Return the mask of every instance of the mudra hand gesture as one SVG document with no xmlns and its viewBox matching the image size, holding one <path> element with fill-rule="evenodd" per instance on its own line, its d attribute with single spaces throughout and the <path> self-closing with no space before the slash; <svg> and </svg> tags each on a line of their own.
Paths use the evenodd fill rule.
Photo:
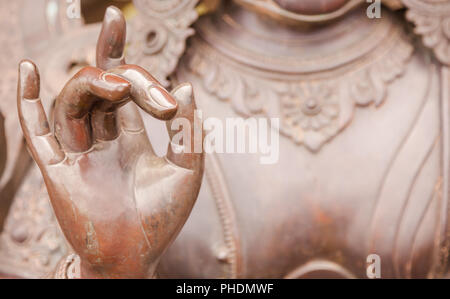
<svg viewBox="0 0 450 299">
<path fill-rule="evenodd" d="M 37 67 L 30 61 L 22 61 L 19 66 L 18 109 L 21 126 L 31 154 L 41 170 L 55 214 L 67 239 L 76 253 L 79 264 L 74 277 L 99 278 L 140 278 L 153 276 L 158 260 L 185 223 L 199 192 L 203 172 L 204 158 L 202 153 L 195 153 L 179 144 L 176 152 L 169 143 L 167 156 L 163 158 L 156 156 L 149 141 L 135 103 L 146 112 L 159 119 L 166 120 L 170 138 L 178 132 L 170 129 L 173 119 L 181 117 L 188 119 L 193 129 L 195 103 L 191 84 L 182 84 L 169 93 L 147 72 L 138 66 L 126 65 L 123 57 L 126 24 L 121 12 L 113 7 L 108 7 L 97 47 L 97 67 L 84 67 L 67 83 L 57 98 L 54 110 L 54 134 L 50 128 L 39 95 L 40 82 Z M 193 146 L 194 134 L 190 134 L 192 141 L 184 143 Z"/>
</svg>

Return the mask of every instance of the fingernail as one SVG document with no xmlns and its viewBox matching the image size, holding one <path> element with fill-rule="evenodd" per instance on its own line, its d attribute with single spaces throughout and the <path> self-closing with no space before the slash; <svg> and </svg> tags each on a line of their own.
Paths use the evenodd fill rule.
<svg viewBox="0 0 450 299">
<path fill-rule="evenodd" d="M 176 106 L 176 102 L 170 94 L 163 88 L 157 85 L 153 85 L 155 86 L 150 87 L 149 92 L 152 99 L 159 105 L 165 108 L 175 108 Z"/>
<path fill-rule="evenodd" d="M 173 95 L 176 99 L 178 104 L 188 105 L 192 104 L 192 98 L 193 92 L 192 85 L 189 83 L 183 83 L 183 84 L 177 87 L 172 93 Z"/>
<path fill-rule="evenodd" d="M 120 76 L 117 75 L 112 73 L 104 73 L 103 72 L 102 79 L 110 83 L 117 84 L 124 84 L 129 85 L 129 82 L 125 79 Z"/>
<path fill-rule="evenodd" d="M 120 21 L 122 18 L 122 13 L 117 7 L 113 6 L 110 6 L 106 8 L 104 19 L 108 21 Z"/>
<path fill-rule="evenodd" d="M 105 73 L 102 75 L 102 79 L 106 82 L 114 85 L 112 89 L 116 90 L 120 92 L 124 92 L 130 89 L 131 85 L 130 82 L 119 76 L 111 73 Z"/>
</svg>

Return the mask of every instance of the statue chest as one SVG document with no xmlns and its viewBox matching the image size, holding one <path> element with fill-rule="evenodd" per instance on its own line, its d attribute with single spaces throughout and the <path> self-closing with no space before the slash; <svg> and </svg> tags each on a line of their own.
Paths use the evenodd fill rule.
<svg viewBox="0 0 450 299">
<path fill-rule="evenodd" d="M 266 277 L 367 277 L 368 257 L 374 254 L 380 257 L 381 277 L 424 277 L 438 275 L 441 260 L 439 244 L 445 234 L 446 213 L 442 211 L 446 205 L 444 165 L 447 138 L 443 133 L 446 117 L 442 110 L 441 76 L 437 67 L 428 62 L 420 52 L 411 56 L 393 79 L 377 89 L 384 94 L 381 101 L 376 105 L 376 80 L 364 83 L 347 79 L 336 82 L 299 80 L 282 92 L 265 90 L 265 117 L 280 118 L 279 156 L 275 163 L 263 165 L 260 158 L 265 154 L 239 153 L 210 154 L 207 158 L 205 179 L 198 201 L 189 220 L 167 255 L 169 261 L 172 254 L 179 254 L 178 242 L 183 242 L 184 251 L 192 238 L 198 243 L 193 246 L 210 266 L 198 271 L 188 269 L 190 262 L 172 268 L 170 262 L 162 261 L 162 274 L 166 270 L 197 276 Z M 257 113 L 242 113 L 238 100 L 221 101 L 217 90 L 211 89 L 215 81 L 206 82 L 182 65 L 178 73 L 181 80 L 193 82 L 200 108 L 205 118 L 213 115 L 225 123 L 227 119 L 243 116 L 247 119 L 262 116 Z M 247 107 L 259 98 L 251 93 L 245 93 L 244 103 Z M 314 111 L 309 111 L 305 99 L 315 103 Z M 329 107 L 334 107 L 337 115 L 331 116 Z M 351 98 L 357 90 L 361 92 L 356 100 Z M 240 88 L 246 84 L 233 82 Z M 364 94 L 364 86 L 372 90 Z M 223 79 L 218 86 L 227 86 Z M 368 102 L 362 103 L 365 94 Z"/>
</svg>

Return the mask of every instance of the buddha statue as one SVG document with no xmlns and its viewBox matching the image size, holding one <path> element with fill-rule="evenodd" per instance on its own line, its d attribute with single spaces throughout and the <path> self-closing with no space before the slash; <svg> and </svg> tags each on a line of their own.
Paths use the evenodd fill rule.
<svg viewBox="0 0 450 299">
<path fill-rule="evenodd" d="M 79 127 L 61 124 L 61 109 L 66 88 L 85 66 L 97 64 L 97 68 L 129 82 L 133 78 L 122 75 L 127 62 L 141 67 L 146 79 L 153 75 L 161 88 L 176 87 L 182 82 L 191 82 L 196 105 L 205 118 L 214 117 L 224 122 L 231 118 L 279 119 L 279 125 L 267 129 L 280 132 L 278 160 L 271 164 L 261 164 L 262 153 L 206 153 L 203 178 L 199 172 L 192 192 L 185 193 L 180 185 L 167 185 L 170 191 L 180 194 L 189 204 L 183 207 L 183 213 L 162 224 L 154 217 L 144 224 L 144 235 L 151 239 L 157 234 L 165 240 L 154 252 L 146 251 L 148 259 L 124 263 L 106 258 L 109 253 L 89 255 L 96 242 L 79 243 L 78 239 L 101 240 L 113 251 L 140 244 L 132 230 L 121 236 L 119 247 L 102 226 L 121 223 L 117 218 L 91 222 L 73 216 L 72 210 L 59 204 L 67 199 L 52 183 L 40 160 L 39 150 L 48 150 L 47 146 L 33 145 L 25 125 L 24 133 L 34 159 L 41 168 L 32 167 L 22 185 L 23 190 L 32 181 L 42 188 L 43 199 L 36 200 L 48 212 L 50 205 L 43 203 L 49 194 L 57 221 L 39 220 L 51 228 L 59 247 L 49 257 L 44 271 L 9 273 L 31 277 L 46 271 L 57 277 L 261 278 L 366 278 L 369 258 L 375 256 L 381 261 L 380 278 L 439 278 L 448 276 L 450 228 L 448 224 L 449 88 L 449 36 L 450 2 L 428 0 L 383 0 L 380 19 L 368 17 L 369 6 L 380 1 L 338 0 L 246 0 L 218 1 L 173 0 L 169 1 L 135 0 L 133 13 L 125 9 L 128 25 L 119 20 L 113 39 L 108 37 L 108 11 L 101 31 L 99 24 L 83 26 L 53 43 L 47 52 L 34 58 L 41 69 L 46 97 L 41 96 L 43 108 L 56 125 L 51 137 L 60 141 L 65 155 Z M 61 177 L 76 173 L 70 184 L 75 185 L 87 202 L 91 200 L 97 204 L 85 210 L 101 218 L 101 208 L 115 209 L 108 204 L 111 197 L 128 198 L 124 193 L 116 194 L 98 180 L 85 180 L 72 164 L 57 171 Z M 132 107 L 135 118 L 143 117 L 139 132 L 144 126 L 156 153 L 163 157 L 171 136 L 149 110 L 141 109 L 138 114 L 132 102 L 119 109 L 118 117 Z M 3 235 L 21 236 L 17 218 L 24 222 L 27 208 L 15 198 Z M 145 185 L 154 183 L 151 173 L 157 165 L 144 164 L 138 178 Z M 141 197 L 155 201 L 151 188 L 139 187 Z M 99 152 L 114 165 L 118 158 L 101 147 Z M 98 162 L 94 170 L 106 175 L 110 166 Z M 126 175 L 117 185 L 126 193 L 129 187 Z M 102 117 L 97 125 L 107 131 L 111 123 Z M 104 54 L 105 40 L 109 40 L 113 55 Z M 25 61 L 24 71 L 37 71 L 33 63 Z M 2 269 L 2 243 L 0 238 L 0 272 L 9 272 Z M 169 95 L 182 104 L 176 89 Z M 88 141 L 77 153 L 93 146 Z M 117 19 L 123 20 L 119 11 L 114 10 Z M 128 144 L 140 146 L 139 142 L 129 140 Z M 54 217 L 51 208 L 47 219 Z"/>
</svg>

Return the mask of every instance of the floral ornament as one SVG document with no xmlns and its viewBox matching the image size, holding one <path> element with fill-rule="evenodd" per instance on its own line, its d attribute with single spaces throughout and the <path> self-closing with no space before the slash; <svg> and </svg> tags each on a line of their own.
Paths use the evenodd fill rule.
<svg viewBox="0 0 450 299">
<path fill-rule="evenodd" d="M 414 52 L 414 46 L 404 29 L 392 16 L 386 14 L 377 24 L 372 31 L 370 40 L 374 41 L 371 49 L 345 48 L 342 57 L 354 57 L 349 61 L 321 60 L 325 57 L 305 61 L 299 54 L 298 71 L 279 74 L 270 69 L 260 68 L 236 62 L 227 55 L 213 48 L 199 35 L 195 36 L 176 73 L 184 79 L 194 75 L 201 80 L 202 88 L 211 98 L 229 103 L 232 109 L 238 114 L 246 117 L 257 116 L 280 119 L 279 128 L 280 133 L 312 152 L 317 153 L 327 143 L 347 128 L 352 121 L 357 109 L 372 106 L 378 108 L 388 97 L 388 87 L 404 74 Z M 429 1 L 448 1 L 446 0 L 425 0 Z M 318 66 L 309 68 L 315 63 Z M 418 2 L 418 0 L 402 0 Z"/>
<path fill-rule="evenodd" d="M 302 83 L 290 85 L 289 90 L 281 95 L 281 108 L 282 122 L 281 131 L 285 134 L 291 136 L 298 144 L 303 144 L 313 151 L 317 150 L 338 131 L 338 118 L 340 109 L 337 92 L 329 82 L 325 83 L 317 82 L 302 82 Z"/>
<path fill-rule="evenodd" d="M 194 29 L 189 27 L 199 18 L 195 6 L 199 0 L 176 0 L 162 1 L 138 0 L 134 3 L 140 12 L 140 13 L 128 22 L 128 26 L 130 27 L 127 44 L 127 62 L 140 65 L 152 71 L 152 75 L 163 85 L 167 87 L 170 83 L 167 77 L 172 74 L 176 67 L 181 56 L 185 51 L 187 38 L 194 34 Z"/>
<path fill-rule="evenodd" d="M 450 64 L 450 2 L 441 0 L 402 0 L 407 9 L 406 18 L 410 21 L 414 23 L 415 27 L 414 32 L 417 34 L 422 36 L 423 44 L 427 47 L 433 49 L 434 52 L 439 61 L 448 65 Z"/>
</svg>

